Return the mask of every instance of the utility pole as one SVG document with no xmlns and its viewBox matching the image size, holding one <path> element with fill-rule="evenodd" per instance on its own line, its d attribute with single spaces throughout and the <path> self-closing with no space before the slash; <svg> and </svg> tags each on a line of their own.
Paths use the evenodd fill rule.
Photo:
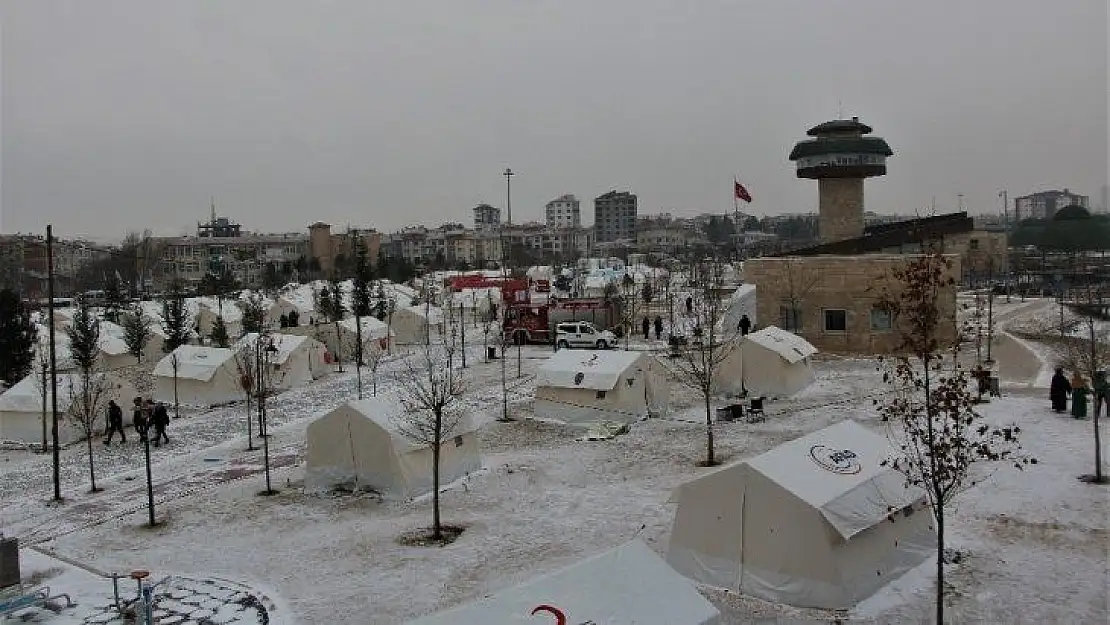
<svg viewBox="0 0 1110 625">
<path fill-rule="evenodd" d="M 54 501 L 62 501 L 60 482 L 60 465 L 58 417 L 57 382 L 54 302 L 55 294 L 54 283 L 53 242 L 52 225 L 47 225 L 46 232 L 47 271 L 48 285 L 48 308 L 50 364 L 50 375 L 52 414 L 52 457 L 54 496 Z"/>
<path fill-rule="evenodd" d="M 499 222 L 499 236 L 501 251 L 501 295 L 502 299 L 500 307 L 501 319 L 499 333 L 499 341 L 501 346 L 499 359 L 500 363 L 502 394 L 502 410 L 501 421 L 509 421 L 507 394 L 507 376 L 505 358 L 505 349 L 506 343 L 505 332 L 508 304 L 505 297 L 507 282 L 506 268 L 509 256 L 506 249 L 505 228 L 505 222 Z M 507 192 L 507 220 L 511 220 L 511 176 L 514 175 L 510 168 L 506 168 L 503 174 L 506 178 Z"/>
<path fill-rule="evenodd" d="M 507 222 L 510 227 L 512 226 L 511 211 L 511 177 L 516 174 L 508 167 L 502 172 L 506 179 L 506 198 Z M 517 346 L 517 376 L 519 379 L 522 375 L 522 348 L 523 340 L 520 336 L 518 331 L 514 328 L 513 336 Z M 512 262 L 511 249 L 511 230 L 510 232 L 510 250 L 509 261 Z"/>
</svg>

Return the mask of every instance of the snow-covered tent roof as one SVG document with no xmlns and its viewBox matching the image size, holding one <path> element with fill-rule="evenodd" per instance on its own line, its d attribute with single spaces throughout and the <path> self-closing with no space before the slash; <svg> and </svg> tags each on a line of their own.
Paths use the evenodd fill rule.
<svg viewBox="0 0 1110 625">
<path fill-rule="evenodd" d="M 784 444 L 747 461 L 748 465 L 814 508 L 846 539 L 873 526 L 888 516 L 891 512 L 919 501 L 926 495 L 921 489 L 906 485 L 906 476 L 884 464 L 895 457 L 895 451 L 887 439 L 874 433 L 853 420 L 847 420 Z"/>
<path fill-rule="evenodd" d="M 238 304 L 238 300 L 231 298 L 224 299 L 222 306 L 217 298 L 213 297 L 196 297 L 185 300 L 192 303 L 191 305 L 198 313 L 201 308 L 206 309 L 213 314 L 222 316 L 226 322 L 231 323 L 242 321 L 242 310 Z"/>
<path fill-rule="evenodd" d="M 110 356 L 117 356 L 129 353 L 128 346 L 121 336 L 105 333 L 102 330 L 98 345 L 100 351 Z"/>
<path fill-rule="evenodd" d="M 308 340 L 309 336 L 275 333 L 269 335 L 277 351 L 267 361 L 279 365 L 285 364 L 291 355 Z M 237 352 L 243 349 L 249 349 L 253 348 L 260 334 L 251 332 L 246 334 L 235 343 L 233 349 Z"/>
<path fill-rule="evenodd" d="M 793 364 L 817 353 L 817 348 L 801 337 L 776 326 L 767 326 L 760 330 L 748 335 L 745 339 L 778 354 L 789 363 Z"/>
<path fill-rule="evenodd" d="M 380 427 L 388 433 L 396 449 L 404 453 L 428 447 L 406 436 L 398 425 L 403 424 L 406 417 L 406 409 L 401 397 L 384 394 L 380 395 L 359 400 L 352 400 L 346 403 L 352 410 Z M 477 427 L 473 420 L 468 417 L 463 416 L 453 431 L 453 435 L 459 435 L 475 431 Z"/>
<path fill-rule="evenodd" d="M 628 351 L 586 351 L 563 349 L 552 355 L 538 370 L 536 376 L 536 386 L 563 388 L 582 388 L 596 390 L 610 390 L 614 389 L 624 373 L 650 356 L 642 352 Z"/>
<path fill-rule="evenodd" d="M 39 413 L 43 410 L 42 394 L 34 373 L 25 377 L 16 384 L 0 395 L 0 412 L 24 412 Z M 81 388 L 82 379 L 81 374 L 72 372 L 66 373 L 59 372 L 57 376 L 58 400 L 59 411 L 67 410 L 72 402 L 74 391 Z M 104 376 L 108 376 L 109 383 L 116 383 L 120 379 L 105 373 L 93 373 L 93 379 L 100 379 Z M 49 381 L 46 383 L 46 401 L 49 408 L 52 395 Z"/>
<path fill-rule="evenodd" d="M 233 349 L 188 345 L 182 345 L 161 360 L 154 368 L 153 375 L 164 377 L 174 377 L 173 356 L 177 355 L 178 363 L 176 376 L 181 379 L 191 379 L 205 382 L 211 380 L 219 369 L 234 358 L 236 353 Z"/>
<path fill-rule="evenodd" d="M 431 306 L 418 304 L 403 308 L 423 319 L 427 319 L 427 322 L 434 325 L 444 323 L 444 313 L 442 309 L 436 306 Z"/>
<path fill-rule="evenodd" d="M 359 317 L 361 328 L 356 327 L 356 317 L 349 317 L 340 321 L 339 324 L 354 334 L 360 330 L 364 341 L 385 338 L 392 334 L 387 324 L 372 316 Z"/>
<path fill-rule="evenodd" d="M 550 605 L 563 613 L 568 624 L 592 623 L 610 625 L 719 625 L 720 612 L 687 581 L 641 541 L 635 540 L 519 586 L 507 589 L 486 598 L 429 616 L 411 621 L 407 625 L 496 625 L 518 623 L 551 623 L 550 614 L 530 616 L 537 606 Z"/>
</svg>

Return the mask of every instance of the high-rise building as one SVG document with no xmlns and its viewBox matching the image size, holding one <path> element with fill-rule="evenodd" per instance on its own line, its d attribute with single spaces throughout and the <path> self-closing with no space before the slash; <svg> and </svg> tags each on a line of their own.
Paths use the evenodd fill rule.
<svg viewBox="0 0 1110 625">
<path fill-rule="evenodd" d="M 886 141 L 878 137 L 867 137 L 873 129 L 854 117 L 849 120 L 834 120 L 820 124 L 808 130 L 806 134 L 813 138 L 796 143 L 788 158 L 796 163 L 796 175 L 800 178 L 817 179 L 819 196 L 819 238 L 823 244 L 862 236 L 864 228 L 864 178 L 886 175 L 886 158 L 893 153 Z"/>
<path fill-rule="evenodd" d="M 497 230 L 500 226 L 501 219 L 500 218 L 501 213 L 500 209 L 487 204 L 481 204 L 473 208 L 474 222 L 474 229 L 480 231 L 488 231 Z"/>
<path fill-rule="evenodd" d="M 637 211 L 637 196 L 628 192 L 618 192 L 614 190 L 597 197 L 594 201 L 594 220 L 595 242 L 600 243 L 613 242 L 621 240 L 635 241 L 636 237 Z"/>
<path fill-rule="evenodd" d="M 1029 195 L 1014 198 L 1014 205 L 1015 221 L 1020 221 L 1026 219 L 1051 219 L 1060 208 L 1071 205 L 1078 205 L 1089 209 L 1089 197 L 1072 193 L 1066 188 L 1062 190 L 1050 190 L 1033 193 Z"/>
<path fill-rule="evenodd" d="M 545 208 L 546 224 L 549 228 L 576 228 L 581 226 L 580 201 L 572 194 L 565 194 L 547 203 Z"/>
</svg>

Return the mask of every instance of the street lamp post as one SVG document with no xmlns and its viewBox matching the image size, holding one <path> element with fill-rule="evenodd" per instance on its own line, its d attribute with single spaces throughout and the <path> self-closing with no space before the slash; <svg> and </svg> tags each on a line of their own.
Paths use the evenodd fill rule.
<svg viewBox="0 0 1110 625">
<path fill-rule="evenodd" d="M 506 198 L 507 222 L 510 228 L 512 224 L 511 213 L 511 177 L 516 175 L 508 166 L 503 173 L 506 179 Z M 517 347 L 517 378 L 521 377 L 522 373 L 522 350 L 523 338 L 520 336 L 519 325 L 513 329 L 513 337 Z M 511 233 L 510 231 L 509 262 L 512 263 L 512 254 Z M 519 316 L 516 317 L 518 324 L 519 322 Z"/>
<path fill-rule="evenodd" d="M 149 437 L 144 435 L 142 438 L 144 445 L 145 469 L 147 488 L 147 496 L 149 524 L 152 528 L 156 525 L 153 492 L 151 464 L 150 447 Z"/>
<path fill-rule="evenodd" d="M 61 502 L 62 498 L 60 483 L 60 453 L 59 436 L 57 372 L 54 306 L 54 277 L 52 225 L 47 225 L 46 238 L 48 292 L 48 312 L 50 367 L 50 377 L 52 416 L 52 455 L 54 500 Z"/>
</svg>

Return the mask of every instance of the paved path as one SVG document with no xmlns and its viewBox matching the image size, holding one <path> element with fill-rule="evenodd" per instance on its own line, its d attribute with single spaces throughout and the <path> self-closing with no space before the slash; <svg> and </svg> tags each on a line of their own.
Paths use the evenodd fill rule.
<svg viewBox="0 0 1110 625">
<path fill-rule="evenodd" d="M 1049 300 L 1039 300 L 1027 305 L 998 315 L 995 320 L 996 329 L 991 346 L 992 356 L 998 365 L 1000 379 L 1008 382 L 1031 386 L 1035 383 L 1042 366 L 1040 358 L 1027 347 L 1008 332 L 1006 327 L 1017 318 L 1036 314 L 1053 303 Z"/>
</svg>

